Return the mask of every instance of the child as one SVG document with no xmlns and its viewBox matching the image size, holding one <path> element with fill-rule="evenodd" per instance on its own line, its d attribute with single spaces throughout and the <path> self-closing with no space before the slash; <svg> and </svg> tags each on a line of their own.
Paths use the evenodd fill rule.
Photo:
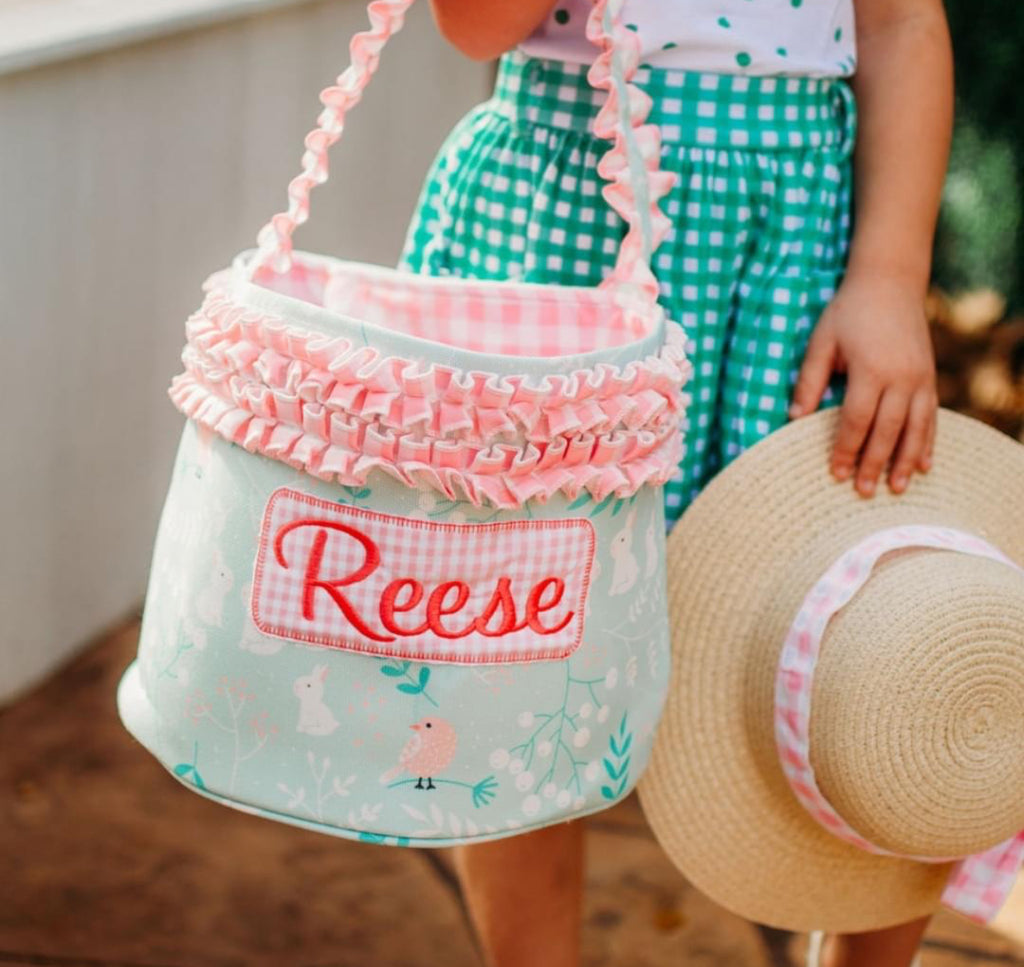
<svg viewBox="0 0 1024 967">
<path fill-rule="evenodd" d="M 635 82 L 655 100 L 649 119 L 663 130 L 662 167 L 679 175 L 675 190 L 661 203 L 674 228 L 653 261 L 667 314 L 686 328 L 693 367 L 685 456 L 664 496 L 670 525 L 718 470 L 773 429 L 822 405 L 842 405 L 839 434 L 831 457 L 831 472 L 869 498 L 888 463 L 888 486 L 900 494 L 912 473 L 929 469 L 937 403 L 933 356 L 924 312 L 933 234 L 951 131 L 951 53 L 942 0 L 626 0 L 624 19 L 639 35 L 643 56 Z M 596 164 L 608 145 L 588 132 L 598 102 L 585 77 L 594 50 L 583 34 L 588 0 L 431 0 L 441 32 L 477 60 L 501 55 L 495 96 L 472 111 L 448 137 L 427 180 L 403 255 L 404 268 L 417 272 L 592 286 L 610 269 L 624 226 L 602 200 Z M 582 860 L 581 824 L 575 821 L 506 840 L 459 848 L 455 861 L 489 961 L 499 967 L 570 967 L 578 963 Z M 928 919 L 869 933 L 826 939 L 826 967 L 907 967 Z"/>
</svg>

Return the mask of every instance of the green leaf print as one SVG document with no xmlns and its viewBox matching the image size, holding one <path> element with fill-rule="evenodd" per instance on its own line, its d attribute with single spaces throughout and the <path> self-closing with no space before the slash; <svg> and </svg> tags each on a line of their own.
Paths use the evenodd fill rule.
<svg viewBox="0 0 1024 967">
<path fill-rule="evenodd" d="M 622 510 L 624 506 L 632 505 L 636 500 L 638 496 L 638 492 L 635 492 L 627 498 L 618 498 L 613 507 L 611 516 L 614 517 Z"/>
<path fill-rule="evenodd" d="M 497 793 L 498 783 L 493 775 L 489 775 L 476 783 L 470 783 L 457 780 L 433 778 L 429 781 L 435 786 L 449 786 L 463 788 L 470 791 L 473 807 L 478 808 L 487 805 L 494 799 Z M 423 780 L 411 779 L 404 779 L 390 783 L 387 788 L 394 789 L 414 784 Z"/>
<path fill-rule="evenodd" d="M 476 784 L 472 790 L 472 799 L 474 807 L 478 808 L 489 803 L 495 797 L 498 786 L 496 779 L 492 776 L 488 776 Z"/>
<path fill-rule="evenodd" d="M 369 497 L 371 493 L 371 489 L 367 487 L 363 487 L 359 488 L 347 485 L 343 485 L 341 489 L 348 495 L 344 498 L 338 498 L 337 502 L 344 505 L 352 505 L 359 506 L 362 501 Z"/>
<path fill-rule="evenodd" d="M 390 837 L 384 834 L 375 833 L 367 831 L 361 831 L 358 837 L 360 841 L 375 844 L 386 844 L 389 840 L 393 846 L 406 847 L 409 845 L 409 838 L 404 836 Z"/>
<path fill-rule="evenodd" d="M 411 671 L 412 662 L 394 660 L 381 663 L 380 670 L 383 675 L 393 678 L 403 678 L 407 680 L 396 683 L 396 689 L 403 694 L 412 695 L 422 695 L 435 707 L 439 707 L 439 703 L 427 692 L 427 686 L 430 680 L 431 672 L 429 668 L 421 665 L 415 677 Z"/>
<path fill-rule="evenodd" d="M 618 730 L 609 737 L 609 745 L 610 755 L 603 758 L 602 762 L 610 783 L 601 787 L 602 796 L 607 800 L 613 800 L 622 796 L 628 784 L 631 759 L 629 752 L 632 742 L 632 734 L 627 728 L 627 714 L 624 713 Z"/>
<path fill-rule="evenodd" d="M 191 780 L 196 787 L 205 790 L 206 786 L 197 768 L 198 742 L 194 743 L 193 760 L 191 763 L 180 763 L 173 768 L 173 774 L 184 780 Z"/>
<path fill-rule="evenodd" d="M 566 509 L 570 511 L 579 509 L 591 501 L 591 497 L 588 491 L 583 491 Z"/>
</svg>

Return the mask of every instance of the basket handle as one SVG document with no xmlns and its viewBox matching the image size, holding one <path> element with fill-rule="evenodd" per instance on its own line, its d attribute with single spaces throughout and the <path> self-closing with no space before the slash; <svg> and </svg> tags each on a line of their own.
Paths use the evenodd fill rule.
<svg viewBox="0 0 1024 967">
<path fill-rule="evenodd" d="M 612 148 L 599 160 L 598 171 L 608 182 L 602 193 L 609 205 L 625 220 L 629 228 L 622 242 L 614 270 L 601 284 L 612 289 L 619 303 L 629 310 L 647 308 L 657 301 L 658 287 L 650 267 L 651 255 L 671 227 L 656 203 L 672 186 L 675 176 L 659 170 L 660 133 L 656 125 L 643 124 L 651 108 L 650 98 L 630 83 L 638 65 L 640 44 L 637 35 L 621 23 L 622 0 L 596 0 L 587 22 L 587 37 L 602 50 L 588 72 L 589 82 L 609 95 L 594 123 L 595 134 L 613 140 Z M 382 47 L 403 25 L 405 14 L 415 0 L 372 0 L 367 7 L 371 29 L 355 34 L 350 43 L 350 64 L 334 83 L 319 95 L 323 108 L 315 128 L 305 137 L 301 171 L 288 185 L 288 208 L 269 219 L 257 236 L 257 250 L 249 266 L 250 279 L 264 268 L 283 273 L 291 268 L 292 237 L 295 229 L 309 218 L 311 189 L 328 180 L 328 150 L 342 136 L 346 114 L 359 100 L 377 68 Z"/>
</svg>

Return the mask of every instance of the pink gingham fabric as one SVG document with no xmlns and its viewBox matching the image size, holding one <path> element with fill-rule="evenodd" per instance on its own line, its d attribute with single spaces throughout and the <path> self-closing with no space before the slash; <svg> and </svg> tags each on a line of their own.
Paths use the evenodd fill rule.
<svg viewBox="0 0 1024 967">
<path fill-rule="evenodd" d="M 291 253 L 291 269 L 283 276 L 265 267 L 258 269 L 253 280 L 256 284 L 362 322 L 434 342 L 490 355 L 548 357 L 570 356 L 630 344 L 650 333 L 650 322 L 623 312 L 604 289 L 567 286 L 526 285 L 502 280 L 479 280 L 448 276 L 426 276 L 358 263 L 329 260 L 301 251 Z M 235 271 L 223 270 L 210 276 L 206 289 L 228 292 Z"/>
<path fill-rule="evenodd" d="M 648 334 L 611 305 L 606 293 L 597 289 L 545 286 L 526 292 L 514 283 L 424 276 L 397 272 L 379 273 L 367 272 L 365 267 L 335 266 L 325 284 L 323 302 L 325 308 L 421 338 L 452 345 L 482 353 L 509 356 L 570 356 L 631 342 Z"/>
<path fill-rule="evenodd" d="M 909 547 L 927 547 L 950 550 L 984 557 L 1024 571 L 998 549 L 974 535 L 947 526 L 908 525 L 878 530 L 848 549 L 826 571 L 805 598 L 788 633 L 780 657 L 776 679 L 774 728 L 781 766 L 798 801 L 830 834 L 871 853 L 933 863 L 960 859 L 941 898 L 945 905 L 982 924 L 990 921 L 1002 906 L 1024 861 L 1024 832 L 989 850 L 966 857 L 934 858 L 892 853 L 861 836 L 834 809 L 818 787 L 810 758 L 810 728 L 813 679 L 823 636 L 829 620 L 865 584 L 879 558 L 890 550 Z"/>
<path fill-rule="evenodd" d="M 580 645 L 595 545 L 595 530 L 588 519 L 520 520 L 481 524 L 452 524 L 391 515 L 328 501 L 281 487 L 270 496 L 263 518 L 251 600 L 253 622 L 264 633 L 324 646 L 420 662 L 491 663 L 563 660 Z M 390 617 L 385 615 L 387 599 L 391 601 Z"/>
</svg>

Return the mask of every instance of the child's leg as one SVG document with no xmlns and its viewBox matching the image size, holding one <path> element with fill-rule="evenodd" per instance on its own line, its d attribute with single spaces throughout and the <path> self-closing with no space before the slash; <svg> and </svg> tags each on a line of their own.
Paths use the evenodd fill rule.
<svg viewBox="0 0 1024 967">
<path fill-rule="evenodd" d="M 485 843 L 458 847 L 454 851 L 456 868 L 488 967 L 577 967 L 579 962 L 580 928 L 583 881 L 583 822 L 577 821 L 549 826 L 532 833 Z"/>
<path fill-rule="evenodd" d="M 598 158 L 608 150 L 608 144 L 588 133 L 588 105 L 594 97 L 582 66 L 527 60 L 509 55 L 501 60 L 494 98 L 471 113 L 450 134 L 429 173 L 407 235 L 400 266 L 417 273 L 595 287 L 611 268 L 625 227 L 601 196 L 602 181 L 596 171 Z M 578 967 L 583 869 L 583 824 L 577 820 L 500 840 L 455 848 L 455 866 L 489 967 Z"/>
<path fill-rule="evenodd" d="M 879 930 L 848 934 L 831 935 L 826 938 L 823 949 L 822 967 L 909 967 L 917 951 L 924 933 L 930 921 L 930 916 L 918 920 Z"/>
</svg>

